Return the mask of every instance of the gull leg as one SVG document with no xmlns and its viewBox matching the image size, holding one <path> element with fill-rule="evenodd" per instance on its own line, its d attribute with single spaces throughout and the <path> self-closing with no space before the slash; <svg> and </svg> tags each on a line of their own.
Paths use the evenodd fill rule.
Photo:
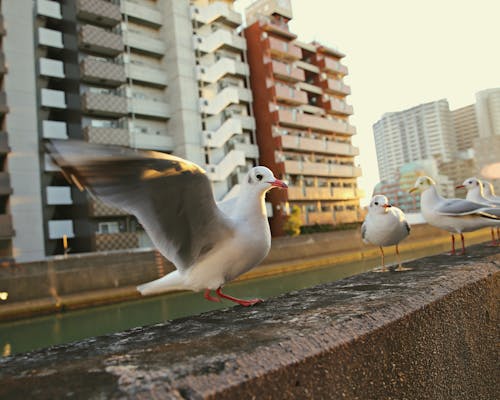
<svg viewBox="0 0 500 400">
<path fill-rule="evenodd" d="M 498 246 L 498 243 L 496 238 L 495 237 L 495 231 L 493 227 L 491 229 L 491 244 L 490 242 L 489 246 L 493 246 L 494 247 Z"/>
<path fill-rule="evenodd" d="M 451 234 L 452 245 L 451 252 L 450 251 L 449 255 L 454 255 L 456 254 L 455 245 L 455 238 L 453 234 Z"/>
<path fill-rule="evenodd" d="M 211 296 L 211 291 L 210 289 L 206 289 L 204 293 L 204 298 L 210 301 L 216 302 L 220 302 L 221 301 L 220 298 Z"/>
<path fill-rule="evenodd" d="M 461 238 L 462 250 L 460 254 L 461 255 L 465 255 L 466 253 L 464 241 L 464 238 L 463 233 L 460 234 Z"/>
<path fill-rule="evenodd" d="M 246 307 L 254 305 L 258 303 L 263 302 L 263 300 L 258 298 L 249 300 L 239 299 L 229 295 L 222 293 L 221 288 L 220 286 L 216 291 L 216 294 L 220 297 L 234 302 Z"/>
<path fill-rule="evenodd" d="M 398 260 L 398 267 L 394 270 L 397 271 L 402 271 L 411 270 L 411 268 L 407 268 L 402 266 L 401 259 L 397 243 L 395 247 L 395 248 Z"/>
<path fill-rule="evenodd" d="M 381 261 L 382 265 L 380 269 L 375 269 L 375 272 L 386 272 L 390 271 L 386 268 L 385 263 L 385 257 L 384 252 L 382 246 L 379 246 L 379 248 L 381 252 Z"/>
</svg>

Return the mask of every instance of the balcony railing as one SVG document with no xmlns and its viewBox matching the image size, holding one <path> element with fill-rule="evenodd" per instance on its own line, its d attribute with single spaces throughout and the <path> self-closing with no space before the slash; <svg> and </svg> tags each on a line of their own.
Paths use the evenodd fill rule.
<svg viewBox="0 0 500 400">
<path fill-rule="evenodd" d="M 274 93 L 278 101 L 286 103 L 293 105 L 307 104 L 308 100 L 307 95 L 305 92 L 289 87 L 282 85 L 274 85 Z"/>
<path fill-rule="evenodd" d="M 302 50 L 297 46 L 290 42 L 280 40 L 273 37 L 269 37 L 266 39 L 268 41 L 270 50 L 272 54 L 278 58 L 289 60 L 300 60 L 302 56 Z"/>
<path fill-rule="evenodd" d="M 83 133 L 86 140 L 91 143 L 104 144 L 114 145 L 129 146 L 130 143 L 129 132 L 127 129 L 120 128 L 106 127 L 96 127 L 88 126 L 83 128 Z"/>
<path fill-rule="evenodd" d="M 336 154 L 350 156 L 355 156 L 359 155 L 359 149 L 351 144 L 349 143 L 341 143 L 327 140 L 315 139 L 292 135 L 284 135 L 280 137 L 283 149 L 290 149 L 308 151 L 320 153 Z"/>
<path fill-rule="evenodd" d="M 11 215 L 7 214 L 0 214 L 0 238 L 2 239 L 6 239 L 11 238 L 13 237 L 15 233 L 13 228 L 12 219 Z"/>
<path fill-rule="evenodd" d="M 92 237 L 93 241 L 93 249 L 96 251 L 107 251 L 124 249 L 139 248 L 139 237 L 137 232 L 121 232 L 119 233 L 96 234 Z"/>
<path fill-rule="evenodd" d="M 269 17 L 262 16 L 259 18 L 259 22 L 263 30 L 277 34 L 285 37 L 292 40 L 297 38 L 297 35 L 291 32 L 290 31 L 287 23 L 279 21 Z"/>
<path fill-rule="evenodd" d="M 9 173 L 5 172 L 0 172 L 0 195 L 9 195 L 12 193 L 12 189 L 10 181 L 10 177 Z"/>
<path fill-rule="evenodd" d="M 289 63 L 285 63 L 274 60 L 272 60 L 270 64 L 273 74 L 281 79 L 297 82 L 298 81 L 304 81 L 305 77 L 305 72 L 301 69 L 296 67 Z"/>
<path fill-rule="evenodd" d="M 206 6 L 200 5 L 195 5 L 191 6 L 191 15 L 193 19 L 204 24 L 209 24 L 218 21 L 220 21 L 231 27 L 235 28 L 242 24 L 242 18 L 240 14 L 232 9 L 226 4 L 222 2 L 215 2 Z"/>
<path fill-rule="evenodd" d="M 8 143 L 8 136 L 7 132 L 1 131 L 0 132 L 0 154 L 5 154 L 11 151 Z"/>
<path fill-rule="evenodd" d="M 84 112 L 91 114 L 106 116 L 122 116 L 128 114 L 127 101 L 126 97 L 114 94 L 96 93 L 87 92 L 82 95 L 82 108 Z"/>
<path fill-rule="evenodd" d="M 79 40 L 79 44 L 82 48 L 91 50 L 105 55 L 116 56 L 124 51 L 124 44 L 121 35 L 92 25 L 83 25 L 80 29 L 78 36 Z"/>
<path fill-rule="evenodd" d="M 334 132 L 351 135 L 355 134 L 356 132 L 355 128 L 349 124 L 344 122 L 303 113 L 296 112 L 296 110 L 278 110 L 274 112 L 275 114 L 275 121 L 283 125 L 287 125 L 304 129 L 310 128 L 314 130 L 329 132 Z"/>
<path fill-rule="evenodd" d="M 77 16 L 82 19 L 93 22 L 98 25 L 113 27 L 121 22 L 121 16 L 120 7 L 114 2 L 103 0 L 77 0 L 76 4 Z"/>
<path fill-rule="evenodd" d="M 138 20 L 142 24 L 148 25 L 157 28 L 162 26 L 163 22 L 162 14 L 158 9 L 140 4 L 134 2 L 129 0 L 121 0 L 121 12 L 126 15 L 132 20 Z"/>
<path fill-rule="evenodd" d="M 358 188 L 350 188 L 334 187 L 330 186 L 326 187 L 309 187 L 305 186 L 299 187 L 290 186 L 287 191 L 288 197 L 291 200 L 353 200 L 361 197 L 362 193 Z"/>
<path fill-rule="evenodd" d="M 343 65 L 338 61 L 327 57 L 322 57 L 324 58 L 320 59 L 318 63 L 320 67 L 324 69 L 329 72 L 336 73 L 343 75 L 347 75 L 348 71 L 347 67 Z"/>
<path fill-rule="evenodd" d="M 321 87 L 326 91 L 331 92 L 336 94 L 347 95 L 351 94 L 351 90 L 350 86 L 339 80 L 335 79 L 328 78 L 321 81 Z"/>
<path fill-rule="evenodd" d="M 105 84 L 113 86 L 118 86 L 126 81 L 125 69 L 123 65 L 90 57 L 85 57 L 80 63 L 80 73 L 83 80 L 88 82 Z"/>
<path fill-rule="evenodd" d="M 330 163 L 325 163 L 309 162 L 290 160 L 285 160 L 284 165 L 286 173 L 291 174 L 303 175 L 322 176 L 336 177 L 355 178 L 361 176 L 361 168 L 353 166 Z"/>
</svg>

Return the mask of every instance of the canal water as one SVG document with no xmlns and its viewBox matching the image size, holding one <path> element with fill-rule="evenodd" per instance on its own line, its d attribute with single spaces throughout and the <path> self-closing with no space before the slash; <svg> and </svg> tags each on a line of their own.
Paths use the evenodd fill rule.
<svg viewBox="0 0 500 400">
<path fill-rule="evenodd" d="M 120 331 L 139 326 L 149 325 L 234 305 L 230 302 L 216 303 L 205 300 L 202 293 L 184 292 L 176 292 L 150 298 L 119 303 L 105 306 L 93 307 L 82 310 L 71 311 L 16 321 L 0 323 L 0 356 L 5 356 L 86 338 Z M 226 293 L 243 298 L 258 297 L 264 299 L 295 290 L 311 287 L 321 283 L 333 281 L 371 270 L 381 261 L 377 258 L 353 263 L 314 268 L 301 271 L 242 281 L 227 285 L 224 289 Z M 437 247 L 402 255 L 404 260 L 414 259 L 444 251 L 444 247 Z M 395 262 L 394 257 L 387 255 L 393 253 L 392 249 L 386 252 L 386 262 Z"/>
</svg>

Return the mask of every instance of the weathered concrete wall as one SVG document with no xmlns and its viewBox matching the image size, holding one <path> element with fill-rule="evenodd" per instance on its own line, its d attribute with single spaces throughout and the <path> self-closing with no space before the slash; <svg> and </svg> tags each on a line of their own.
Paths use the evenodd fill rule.
<svg viewBox="0 0 500 400">
<path fill-rule="evenodd" d="M 453 399 L 490 400 L 496 398 L 499 392 L 497 343 L 499 320 L 498 308 L 500 255 L 497 247 L 474 246 L 467 257 L 434 256 L 410 262 L 413 270 L 404 272 L 368 273 L 280 296 L 252 308 L 237 307 L 65 345 L 0 360 L 0 398 L 26 398 L 49 399 L 71 396 L 79 398 L 244 399 Z"/>
</svg>

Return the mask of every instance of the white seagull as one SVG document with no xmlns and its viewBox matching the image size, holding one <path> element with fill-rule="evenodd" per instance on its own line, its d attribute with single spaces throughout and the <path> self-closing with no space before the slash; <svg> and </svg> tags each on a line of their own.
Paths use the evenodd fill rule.
<svg viewBox="0 0 500 400">
<path fill-rule="evenodd" d="M 135 215 L 159 251 L 176 266 L 176 270 L 161 278 L 137 287 L 138 291 L 144 295 L 177 290 L 205 291 L 204 296 L 207 300 L 219 302 L 221 297 L 245 306 L 256 304 L 261 299 L 243 300 L 227 295 L 220 290 L 224 285 L 260 263 L 270 250 L 271 238 L 264 199 L 266 191 L 276 187 L 285 189 L 287 184 L 275 178 L 268 168 L 261 166 L 251 168 L 237 198 L 221 204 L 221 208 L 216 204 L 209 179 L 202 168 L 193 163 L 171 155 L 152 151 L 138 151 L 122 147 L 91 144 L 81 141 L 53 140 L 48 146 L 51 155 L 66 177 L 80 188 L 84 188 L 104 202 Z M 213 289 L 218 297 L 210 295 Z"/>
<path fill-rule="evenodd" d="M 484 197 L 490 201 L 497 203 L 500 203 L 500 197 L 495 195 L 495 191 L 493 185 L 489 182 L 482 180 L 483 183 Z"/>
<path fill-rule="evenodd" d="M 467 192 L 466 199 L 474 202 L 482 204 L 486 206 L 493 207 L 500 207 L 500 201 L 496 201 L 488 199 L 484 194 L 484 186 L 482 181 L 475 177 L 471 177 L 464 180 L 463 184 L 456 186 L 456 189 L 466 188 Z M 497 245 L 497 241 L 496 241 L 493 226 L 491 228 L 492 245 Z M 500 241 L 499 229 L 497 227 L 497 236 Z"/>
<path fill-rule="evenodd" d="M 482 204 L 461 199 L 446 199 L 439 195 L 435 186 L 434 180 L 427 176 L 421 176 L 416 181 L 414 187 L 410 189 L 410 193 L 417 191 L 421 193 L 421 211 L 423 216 L 427 223 L 447 231 L 451 233 L 452 247 L 450 254 L 455 254 L 455 242 L 454 233 L 459 233 L 461 237 L 462 249 L 462 254 L 465 254 L 465 248 L 463 232 L 468 232 L 493 225 L 500 226 L 500 209 L 485 206 Z"/>
<path fill-rule="evenodd" d="M 409 235 L 410 231 L 410 227 L 403 212 L 398 208 L 390 205 L 386 196 L 382 195 L 376 195 L 371 200 L 366 218 L 361 228 L 362 238 L 365 243 L 370 243 L 379 246 L 381 252 L 382 264 L 382 272 L 388 271 L 385 266 L 383 246 L 388 246 L 395 245 L 396 252 L 399 264 L 395 271 L 401 271 L 409 269 L 402 266 L 398 246 L 399 243 Z"/>
</svg>

